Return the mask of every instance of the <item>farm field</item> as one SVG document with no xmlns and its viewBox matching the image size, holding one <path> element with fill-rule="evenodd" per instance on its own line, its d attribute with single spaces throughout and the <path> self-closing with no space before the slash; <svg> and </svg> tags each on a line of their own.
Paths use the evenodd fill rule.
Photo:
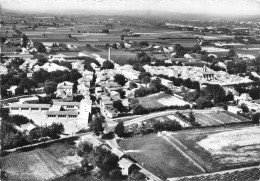
<svg viewBox="0 0 260 181">
<path fill-rule="evenodd" d="M 2 163 L 2 168 L 7 172 L 8 180 L 13 181 L 18 181 L 16 180 L 25 181 L 41 181 L 54 179 L 62 176 L 67 173 L 68 173 L 69 169 L 74 167 L 80 164 L 81 158 L 75 155 L 70 157 L 68 152 L 75 153 L 75 150 L 72 145 L 70 145 L 67 143 L 56 143 L 45 148 L 37 149 L 30 151 L 26 152 L 12 153 L 10 155 L 0 158 L 0 160 Z"/>
<path fill-rule="evenodd" d="M 192 175 L 202 173 L 204 172 L 190 161 L 190 160 L 185 157 L 174 147 L 163 138 L 154 134 L 141 137 L 126 139 L 124 139 L 119 142 L 119 146 L 124 150 L 129 150 L 127 153 L 136 160 L 140 163 L 144 163 L 144 167 L 153 173 L 161 178 L 165 179 L 169 177 L 176 177 L 188 175 Z"/>
<path fill-rule="evenodd" d="M 224 112 L 216 112 L 194 113 L 195 119 L 196 117 L 196 122 L 197 122 L 203 126 L 221 125 L 232 123 L 249 122 L 250 120 L 234 114 L 227 111 L 222 111 Z"/>
<path fill-rule="evenodd" d="M 260 127 L 249 126 L 247 127 L 236 126 L 236 127 L 221 128 L 217 129 L 213 129 L 190 131 L 185 131 L 176 133 L 168 134 L 167 137 L 175 142 L 183 150 L 192 158 L 195 158 L 206 170 L 211 171 L 217 171 L 240 167 L 241 165 L 245 166 L 248 164 L 259 164 L 260 160 L 260 140 L 258 139 L 260 135 Z"/>
<path fill-rule="evenodd" d="M 222 181 L 231 181 L 235 180 L 248 181 L 258 181 L 260 178 L 260 167 L 258 166 L 254 166 L 256 167 L 251 167 L 236 169 L 218 172 L 209 174 L 205 174 L 193 176 L 176 178 L 167 179 L 167 181 L 192 181 L 196 180 L 203 181 L 217 181 L 215 180 Z"/>
</svg>

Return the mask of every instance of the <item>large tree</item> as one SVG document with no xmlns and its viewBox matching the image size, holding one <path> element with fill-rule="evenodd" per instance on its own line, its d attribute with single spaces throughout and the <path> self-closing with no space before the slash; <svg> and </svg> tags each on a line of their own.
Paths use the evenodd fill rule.
<svg viewBox="0 0 260 181">
<path fill-rule="evenodd" d="M 147 109 L 142 106 L 142 105 L 139 104 L 135 106 L 133 110 L 133 113 L 139 115 L 146 114 L 147 113 Z"/>
<path fill-rule="evenodd" d="M 116 134 L 120 137 L 124 136 L 125 129 L 124 126 L 123 122 L 119 122 L 116 126 L 114 131 L 115 133 Z"/>
<path fill-rule="evenodd" d="M 22 79 L 19 86 L 24 89 L 30 90 L 31 89 L 37 86 L 37 83 L 34 81 L 26 77 Z"/>
<path fill-rule="evenodd" d="M 47 71 L 43 69 L 38 70 L 40 71 L 35 71 L 32 76 L 32 79 L 36 82 L 41 83 L 45 82 L 48 78 L 49 80 L 50 75 L 51 74 Z"/>
<path fill-rule="evenodd" d="M 57 83 L 53 81 L 46 81 L 44 85 L 44 91 L 46 94 L 50 94 L 55 92 L 57 88 Z"/>
<path fill-rule="evenodd" d="M 107 60 L 105 61 L 104 61 L 102 65 L 102 69 L 114 69 L 114 65 L 111 61 Z"/>
<path fill-rule="evenodd" d="M 116 74 L 114 77 L 114 81 L 118 83 L 119 85 L 124 86 L 127 81 L 124 75 L 120 74 Z"/>
<path fill-rule="evenodd" d="M 100 116 L 95 116 L 91 123 L 90 122 L 90 127 L 91 131 L 93 131 L 96 135 L 100 135 L 100 132 L 101 134 L 104 130 L 103 125 L 104 121 L 104 117 Z"/>
<path fill-rule="evenodd" d="M 195 102 L 196 102 L 196 106 L 200 109 L 208 108 L 213 106 L 213 103 L 209 100 L 203 97 L 199 97 Z"/>
<path fill-rule="evenodd" d="M 34 42 L 34 46 L 37 50 L 38 52 L 45 53 L 46 51 L 46 49 L 44 45 L 40 42 Z"/>
<path fill-rule="evenodd" d="M 214 85 L 209 85 L 204 89 L 202 93 L 206 98 L 210 100 L 213 99 L 215 103 L 223 102 L 226 101 L 226 94 L 224 89 L 219 85 L 218 85 L 212 84 Z"/>
<path fill-rule="evenodd" d="M 161 79 L 157 77 L 156 79 L 151 80 L 149 87 L 152 93 L 153 92 L 159 92 L 162 87 L 161 80 Z"/>
<path fill-rule="evenodd" d="M 115 108 L 120 112 L 126 112 L 126 109 L 122 103 L 122 101 L 121 100 L 117 100 L 113 102 L 113 107 Z"/>
</svg>

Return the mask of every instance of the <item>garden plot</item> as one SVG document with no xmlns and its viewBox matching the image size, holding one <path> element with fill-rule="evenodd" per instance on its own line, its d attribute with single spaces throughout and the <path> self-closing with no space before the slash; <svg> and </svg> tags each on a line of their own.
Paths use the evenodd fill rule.
<svg viewBox="0 0 260 181">
<path fill-rule="evenodd" d="M 226 111 L 224 112 L 222 113 L 226 115 L 227 115 L 234 118 L 234 119 L 239 120 L 242 122 L 247 122 L 251 121 L 251 120 L 237 115 L 233 113 Z"/>
<path fill-rule="evenodd" d="M 164 105 L 165 106 L 183 106 L 189 104 L 188 102 L 183 101 L 183 100 L 178 98 L 174 96 L 172 96 L 168 97 L 162 98 L 156 101 L 159 102 L 159 103 Z"/>
<path fill-rule="evenodd" d="M 238 122 L 236 119 L 232 119 L 224 114 L 220 113 L 206 113 L 206 115 L 218 120 L 226 124 L 227 123 Z"/>
<path fill-rule="evenodd" d="M 219 125 L 224 123 L 218 121 L 215 119 L 205 115 L 204 113 L 194 113 L 195 118 L 198 118 L 200 120 L 205 124 L 203 125 Z"/>
<path fill-rule="evenodd" d="M 199 141 L 197 144 L 206 150 L 211 153 L 212 156 L 219 160 L 220 164 L 228 164 L 226 165 L 248 162 L 260 162 L 260 127 L 246 127 L 248 128 L 237 129 L 239 130 L 225 131 L 208 135 L 207 137 Z"/>
<path fill-rule="evenodd" d="M 186 127 L 190 127 L 191 125 L 181 120 L 173 115 L 168 115 L 169 116 L 166 116 L 172 120 L 177 120 L 175 121 L 179 122 L 180 125 L 185 128 Z"/>
</svg>

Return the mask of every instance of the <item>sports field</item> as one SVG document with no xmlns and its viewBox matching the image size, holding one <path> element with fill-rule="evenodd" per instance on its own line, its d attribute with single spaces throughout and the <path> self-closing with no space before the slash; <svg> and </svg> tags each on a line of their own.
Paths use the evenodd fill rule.
<svg viewBox="0 0 260 181">
<path fill-rule="evenodd" d="M 162 137 L 156 134 L 152 134 L 141 137 L 126 139 L 120 141 L 119 144 L 122 149 L 126 151 L 129 155 L 140 163 L 143 163 L 143 166 L 150 171 L 161 178 L 175 177 L 203 173 L 203 171 L 199 168 L 191 161 L 185 157 L 174 147 Z"/>
<path fill-rule="evenodd" d="M 186 130 L 173 133 L 174 132 L 167 132 L 120 140 L 119 144 L 122 149 L 126 151 L 129 155 L 140 163 L 144 163 L 144 167 L 151 171 L 161 178 L 168 178 L 214 172 L 223 170 L 243 167 L 260 163 L 260 139 L 256 139 L 260 137 L 260 127 L 244 126 L 234 126 L 236 127 L 220 128 L 211 128 L 200 130 Z"/>
</svg>

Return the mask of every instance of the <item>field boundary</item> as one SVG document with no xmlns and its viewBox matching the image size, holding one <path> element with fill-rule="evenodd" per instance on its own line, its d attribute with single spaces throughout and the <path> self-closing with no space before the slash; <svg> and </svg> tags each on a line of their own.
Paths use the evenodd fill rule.
<svg viewBox="0 0 260 181">
<path fill-rule="evenodd" d="M 201 166 L 192 158 L 186 153 L 183 151 L 175 144 L 166 136 L 168 135 L 163 135 L 162 138 L 163 138 L 169 143 L 178 151 L 187 159 L 189 160 L 198 168 L 204 173 L 206 173 L 206 170 Z"/>
</svg>

